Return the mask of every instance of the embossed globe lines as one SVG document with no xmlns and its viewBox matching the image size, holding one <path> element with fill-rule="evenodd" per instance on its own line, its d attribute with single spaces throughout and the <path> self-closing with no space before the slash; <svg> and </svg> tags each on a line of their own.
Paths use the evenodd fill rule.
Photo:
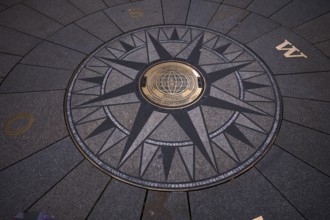
<svg viewBox="0 0 330 220">
<path fill-rule="evenodd" d="M 66 114 L 69 129 L 72 137 L 83 154 L 98 167 L 118 179 L 138 186 L 162 190 L 187 190 L 205 187 L 226 181 L 246 170 L 259 160 L 268 150 L 278 130 L 281 112 L 280 99 L 276 85 L 272 75 L 262 62 L 248 49 L 223 35 L 200 28 L 177 26 L 160 26 L 142 29 L 125 34 L 105 44 L 88 57 L 84 63 L 78 68 L 67 91 Z"/>
</svg>

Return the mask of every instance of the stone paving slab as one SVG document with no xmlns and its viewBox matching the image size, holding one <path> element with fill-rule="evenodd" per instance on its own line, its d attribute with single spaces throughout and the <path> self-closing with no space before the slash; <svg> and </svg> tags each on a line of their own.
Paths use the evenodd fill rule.
<svg viewBox="0 0 330 220">
<path fill-rule="evenodd" d="M 0 170 L 47 146 L 48 145 L 68 135 L 64 121 L 62 105 L 64 95 L 64 91 L 56 91 L 54 92 L 43 92 L 7 94 L 0 94 L 0 118 L 1 124 L 0 147 L 2 154 L 0 154 Z M 19 127 L 26 127 L 31 121 L 31 127 L 21 134 L 20 133 L 12 135 L 4 130 L 4 128 L 17 130 Z M 8 122 L 8 120 L 13 117 L 17 118 L 12 122 Z M 22 111 L 31 115 L 26 116 L 22 115 Z"/>
<path fill-rule="evenodd" d="M 104 1 L 107 5 L 108 7 L 112 7 L 117 5 L 126 4 L 124 3 L 129 3 L 132 1 L 128 0 L 104 0 Z"/>
<path fill-rule="evenodd" d="M 321 43 L 315 44 L 316 47 L 321 50 L 324 54 L 330 58 L 330 40 L 326 41 Z"/>
<path fill-rule="evenodd" d="M 71 77 L 72 71 L 57 69 L 47 68 L 43 67 L 31 66 L 19 64 L 14 68 L 0 88 L 0 93 L 19 92 L 54 90 L 60 89 L 65 90 L 69 81 Z"/>
<path fill-rule="evenodd" d="M 172 0 L 162 0 L 163 13 L 164 17 L 164 23 L 167 24 L 185 24 L 190 2 L 189 0 L 183 0 L 175 2 L 175 5 Z"/>
<path fill-rule="evenodd" d="M 8 54 L 2 53 L 0 53 L 0 77 L 5 77 L 9 72 L 17 63 L 22 57 Z"/>
<path fill-rule="evenodd" d="M 219 6 L 219 4 L 214 2 L 209 2 L 198 0 L 192 0 L 190 4 L 186 24 L 204 27 L 206 27 L 213 15 L 216 11 Z"/>
<path fill-rule="evenodd" d="M 75 147 L 73 143 L 69 137 L 67 137 L 38 152 L 24 160 L 0 172 L 0 192 L 1 200 L 0 219 L 10 219 L 20 211 L 24 211 L 45 193 L 81 161 L 83 157 Z M 6 201 L 5 203 L 1 201 Z"/>
<path fill-rule="evenodd" d="M 271 0 L 255 0 L 251 2 L 251 3 L 247 8 L 247 10 L 257 13 L 266 17 L 268 17 L 280 9 L 291 1 L 292 0 L 275 0 L 277 1 Z"/>
<path fill-rule="evenodd" d="M 276 144 L 283 149 L 287 150 L 287 151 L 316 168 L 330 176 L 330 164 L 329 162 L 330 152 L 327 147 L 330 146 L 330 136 L 326 134 L 322 133 L 316 131 L 287 121 L 283 121 L 282 124 L 281 129 L 276 140 Z"/>
<path fill-rule="evenodd" d="M 279 192 L 275 190 L 269 182 L 255 169 L 252 169 L 243 175 L 225 184 L 200 191 L 189 192 L 189 200 L 190 202 L 192 219 L 252 219 L 261 216 L 265 219 L 304 219 Z"/>
<path fill-rule="evenodd" d="M 12 28 L 32 35 L 37 37 L 44 38 L 48 37 L 50 35 L 61 28 L 63 26 L 58 23 L 37 12 L 30 8 L 24 5 L 18 4 L 6 10 L 0 14 L 0 24 L 4 26 Z"/>
<path fill-rule="evenodd" d="M 40 42 L 40 40 L 36 38 L 26 34 L 4 27 L 0 27 L 0 34 L 1 32 L 0 39 L 0 52 L 8 53 L 18 55 L 24 55 L 33 48 L 36 44 Z"/>
<path fill-rule="evenodd" d="M 85 219 L 91 209 L 103 190 L 110 178 L 110 177 L 100 171 L 88 161 L 86 159 L 72 171 L 59 183 L 53 188 L 35 204 L 28 210 L 38 212 L 42 211 L 50 215 L 54 215 L 58 219 Z"/>
<path fill-rule="evenodd" d="M 107 8 L 107 6 L 103 0 L 70 0 L 71 3 L 78 8 L 85 14 L 87 14 L 87 15 L 101 10 Z"/>
<path fill-rule="evenodd" d="M 257 167 L 262 173 L 281 193 L 286 198 L 308 219 L 326 219 L 330 214 L 329 206 L 330 200 L 330 184 L 329 177 L 321 173 L 280 149 L 273 145 L 273 148 L 257 166 Z"/>
<path fill-rule="evenodd" d="M 139 219 L 141 215 L 144 204 L 146 190 L 135 187 L 118 181 L 113 178 L 110 183 L 105 190 L 101 197 L 96 204 L 91 213 L 88 217 L 88 219 L 96 219 L 94 220 L 103 219 L 125 219 L 130 220 Z"/>
<path fill-rule="evenodd" d="M 223 3 L 229 5 L 235 6 L 241 8 L 245 8 L 254 0 L 224 0 Z"/>
</svg>

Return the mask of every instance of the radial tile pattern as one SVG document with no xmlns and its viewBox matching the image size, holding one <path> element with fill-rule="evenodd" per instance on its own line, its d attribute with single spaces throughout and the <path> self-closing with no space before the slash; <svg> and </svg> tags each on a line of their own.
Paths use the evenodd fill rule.
<svg viewBox="0 0 330 220">
<path fill-rule="evenodd" d="M 54 215 L 56 219 L 328 219 L 330 199 L 330 117 L 330 63 L 329 0 L 179 0 L 174 2 L 169 0 L 78 0 L 1 0 L 0 5 L 0 114 L 1 131 L 0 140 L 0 219 L 10 219 L 19 212 L 41 212 Z M 178 96 L 192 79 L 171 69 L 149 83 L 146 71 L 167 62 L 180 63 L 197 71 L 197 97 L 187 104 L 170 106 L 153 101 L 144 94 L 144 85 L 159 88 L 157 95 L 169 94 Z M 151 189 L 187 190 L 183 192 L 159 192 Z"/>
</svg>

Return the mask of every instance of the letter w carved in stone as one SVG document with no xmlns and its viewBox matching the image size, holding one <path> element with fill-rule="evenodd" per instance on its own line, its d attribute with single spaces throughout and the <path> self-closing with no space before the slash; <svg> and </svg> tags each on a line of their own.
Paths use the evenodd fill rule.
<svg viewBox="0 0 330 220">
<path fill-rule="evenodd" d="M 306 58 L 308 57 L 297 48 L 291 44 L 288 40 L 285 39 L 283 43 L 277 46 L 276 47 L 277 51 L 278 50 L 288 51 L 283 55 L 287 58 L 297 58 L 302 57 Z"/>
</svg>

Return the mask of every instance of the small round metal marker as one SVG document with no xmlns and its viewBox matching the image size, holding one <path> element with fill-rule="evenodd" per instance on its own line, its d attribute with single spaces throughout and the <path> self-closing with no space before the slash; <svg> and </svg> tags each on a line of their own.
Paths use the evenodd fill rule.
<svg viewBox="0 0 330 220">
<path fill-rule="evenodd" d="M 168 62 L 157 63 L 146 70 L 140 80 L 140 90 L 144 98 L 151 103 L 159 107 L 171 109 L 183 108 L 191 105 L 200 99 L 204 91 L 205 82 L 203 76 L 198 70 L 186 63 L 175 61 L 166 61 Z"/>
</svg>

